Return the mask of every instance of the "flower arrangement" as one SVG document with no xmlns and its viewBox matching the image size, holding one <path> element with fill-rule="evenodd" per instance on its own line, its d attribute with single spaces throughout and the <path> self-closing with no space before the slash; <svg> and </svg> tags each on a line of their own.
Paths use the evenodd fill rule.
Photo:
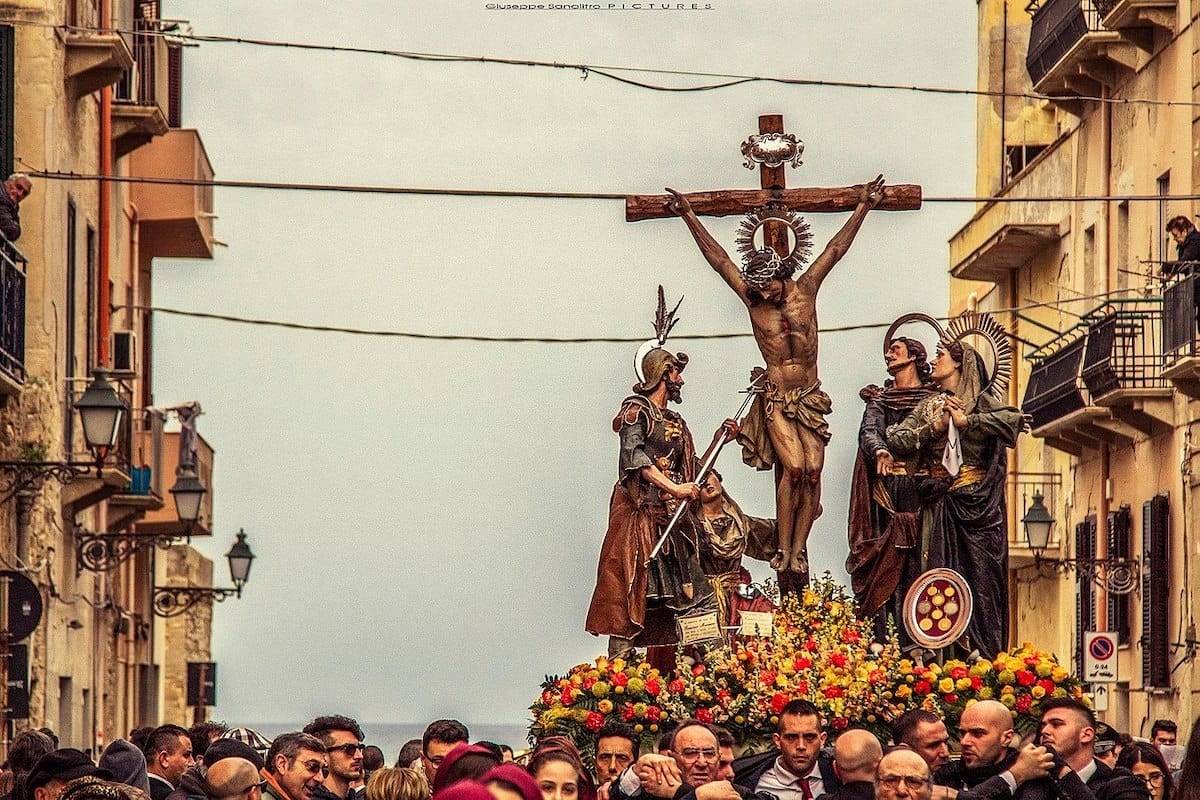
<svg viewBox="0 0 1200 800">
<path fill-rule="evenodd" d="M 624 722 L 643 736 L 642 747 L 649 750 L 660 729 L 668 729 L 676 720 L 691 717 L 726 727 L 748 750 L 769 742 L 781 710 L 793 699 L 809 699 L 821 712 L 831 735 L 851 726 L 868 728 L 888 742 L 891 722 L 907 710 L 920 707 L 943 716 L 953 736 L 964 709 L 981 700 L 996 699 L 1012 711 L 1015 728 L 1023 734 L 1035 728 L 1046 697 L 1072 697 L 1087 702 L 1080 683 L 1052 654 L 1027 643 L 989 659 L 923 664 L 901 656 L 896 635 L 874 643 L 872 622 L 858 619 L 853 599 L 827 572 L 798 596 L 786 595 L 775 615 L 772 637 L 737 637 L 730 644 L 701 651 L 694 659 L 678 652 L 675 673 L 663 676 L 639 654 L 626 659 L 597 658 L 594 663 L 574 666 L 565 677 L 547 676 L 531 709 L 534 718 L 528 732 L 531 742 L 552 734 L 571 737 L 590 765 L 595 731 L 610 721 Z"/>
<path fill-rule="evenodd" d="M 814 582 L 799 596 L 786 596 L 775 615 L 773 637 L 744 637 L 727 646 L 708 651 L 701 662 L 679 672 L 671 684 L 670 710 L 678 717 L 691 716 L 727 727 L 740 742 L 752 744 L 769 738 L 775 729 L 779 712 L 793 699 L 806 699 L 817 705 L 833 734 L 854 724 L 885 732 L 887 724 L 908 707 L 895 696 L 895 677 L 899 660 L 899 647 L 894 635 L 885 643 L 872 642 L 872 622 L 858 619 L 852 599 L 828 572 Z"/>
<path fill-rule="evenodd" d="M 546 676 L 540 695 L 531 706 L 533 721 L 528 732 L 531 742 L 552 735 L 567 735 L 578 747 L 589 765 L 594 756 L 594 733 L 609 722 L 618 721 L 630 726 L 643 737 L 642 748 L 652 747 L 661 723 L 668 715 L 664 705 L 670 698 L 666 679 L 638 653 L 628 659 L 599 657 L 593 662 L 572 667 L 565 677 Z"/>
</svg>

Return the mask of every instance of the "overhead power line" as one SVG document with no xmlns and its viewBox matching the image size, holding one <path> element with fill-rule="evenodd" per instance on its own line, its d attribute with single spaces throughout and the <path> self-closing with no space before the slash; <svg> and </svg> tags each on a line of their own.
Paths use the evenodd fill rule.
<svg viewBox="0 0 1200 800">
<path fill-rule="evenodd" d="M 450 196 L 547 199 L 623 200 L 634 193 L 481 189 L 389 186 L 385 185 L 341 184 L 244 180 L 217 180 L 91 174 L 30 168 L 26 174 L 43 179 L 69 181 L 98 181 L 111 183 L 164 185 L 364 194 Z M 922 196 L 922 203 L 991 203 L 1030 202 L 1034 203 L 1103 201 L 1116 202 L 1147 202 L 1200 200 L 1200 193 L 1166 195 L 1150 194 L 1106 195 L 966 196 Z"/>
<path fill-rule="evenodd" d="M 1031 101 L 1085 101 L 1115 105 L 1146 105 L 1187 108 L 1200 107 L 1200 101 L 1150 98 L 1119 98 L 1077 94 L 1055 96 L 1036 93 L 878 82 L 754 75 L 734 73 L 618 65 L 604 65 L 476 55 L 425 52 L 215 34 L 198 34 L 190 30 L 141 30 L 103 29 L 128 35 L 157 36 L 184 42 L 249 45 L 261 47 L 378 56 L 433 63 L 475 63 L 489 65 L 532 67 L 576 71 L 583 79 L 593 75 L 645 90 L 672 93 L 706 92 L 755 83 L 767 83 L 789 86 L 867 90 L 898 91 L 953 96 L 1025 99 Z M 684 86 L 671 86 L 623 76 L 617 73 L 656 75 L 716 81 Z M 4 24 L 24 25 L 51 28 L 65 32 L 94 32 L 98 29 L 25 20 L 4 20 Z"/>
<path fill-rule="evenodd" d="M 591 336 L 569 337 L 534 336 L 510 336 L 452 333 L 432 333 L 313 324 L 210 312 L 194 311 L 168 307 L 134 304 L 112 305 L 112 311 L 126 310 L 147 312 L 249 325 L 315 332 L 337 333 L 364 336 L 442 341 L 463 341 L 493 343 L 534 343 L 557 344 L 611 343 L 639 343 L 646 340 L 646 336 Z M 1135 289 L 1122 289 L 1111 292 L 1087 295 L 1052 301 L 1035 302 L 1010 308 L 996 309 L 989 313 L 1009 313 L 1043 307 L 1053 307 L 1081 301 L 1107 298 L 1136 291 Z M 671 338 L 679 340 L 715 340 L 753 337 L 753 332 L 676 334 Z M 819 333 L 835 333 L 888 328 L 893 321 L 819 327 Z M 940 321 L 948 321 L 948 317 L 940 317 Z"/>
</svg>

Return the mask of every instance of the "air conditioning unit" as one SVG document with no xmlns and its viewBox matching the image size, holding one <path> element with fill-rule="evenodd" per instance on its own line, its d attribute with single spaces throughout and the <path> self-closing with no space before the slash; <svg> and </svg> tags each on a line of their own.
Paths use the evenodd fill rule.
<svg viewBox="0 0 1200 800">
<path fill-rule="evenodd" d="M 136 332 L 129 330 L 113 330 L 112 335 L 112 376 L 119 378 L 134 378 L 137 374 L 137 341 Z"/>
</svg>

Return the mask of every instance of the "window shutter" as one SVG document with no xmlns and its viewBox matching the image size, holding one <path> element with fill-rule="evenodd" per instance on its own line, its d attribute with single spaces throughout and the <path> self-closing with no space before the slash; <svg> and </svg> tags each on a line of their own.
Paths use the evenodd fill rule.
<svg viewBox="0 0 1200 800">
<path fill-rule="evenodd" d="M 182 127 L 181 113 L 182 109 L 182 62 L 183 48 L 177 44 L 168 43 L 168 87 L 167 110 L 168 123 L 171 128 L 178 128 Z"/>
<path fill-rule="evenodd" d="M 1111 559 L 1119 558 L 1128 559 L 1132 556 L 1131 506 L 1123 505 L 1119 510 L 1108 514 L 1107 557 Z M 1130 608 L 1130 595 L 1120 595 L 1109 592 L 1107 596 L 1106 611 L 1107 622 L 1106 629 L 1117 634 L 1118 643 L 1123 645 L 1129 643 L 1131 635 Z"/>
<path fill-rule="evenodd" d="M 0 26 L 0 177 L 6 177 L 14 172 L 14 107 L 15 39 L 13 26 Z"/>
<path fill-rule="evenodd" d="M 1076 621 L 1076 672 L 1082 672 L 1084 661 L 1084 633 L 1096 629 L 1095 589 L 1093 582 L 1085 577 L 1077 578 Z M 1096 551 L 1097 521 L 1095 515 L 1088 515 L 1076 528 L 1075 557 L 1079 559 L 1094 559 Z"/>
<path fill-rule="evenodd" d="M 1170 643 L 1167 614 L 1171 592 L 1168 556 L 1169 538 L 1169 502 L 1166 494 L 1160 494 L 1143 504 L 1142 642 L 1143 662 L 1143 687 L 1170 687 Z"/>
</svg>

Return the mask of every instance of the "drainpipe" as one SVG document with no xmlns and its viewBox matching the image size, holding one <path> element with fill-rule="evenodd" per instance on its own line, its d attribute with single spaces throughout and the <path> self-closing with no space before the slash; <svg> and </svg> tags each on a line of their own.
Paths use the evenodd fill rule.
<svg viewBox="0 0 1200 800">
<path fill-rule="evenodd" d="M 97 315 L 96 325 L 97 333 L 97 354 L 99 365 L 107 365 L 109 357 L 109 336 L 111 299 L 110 295 L 111 199 L 111 183 L 103 178 L 111 175 L 113 170 L 111 133 L 112 91 L 111 85 L 101 88 L 99 148 L 101 180 L 99 184 L 98 217 L 98 238 L 99 260 Z M 100 0 L 100 17 L 103 30 L 112 30 L 111 9 L 111 0 Z"/>
</svg>

